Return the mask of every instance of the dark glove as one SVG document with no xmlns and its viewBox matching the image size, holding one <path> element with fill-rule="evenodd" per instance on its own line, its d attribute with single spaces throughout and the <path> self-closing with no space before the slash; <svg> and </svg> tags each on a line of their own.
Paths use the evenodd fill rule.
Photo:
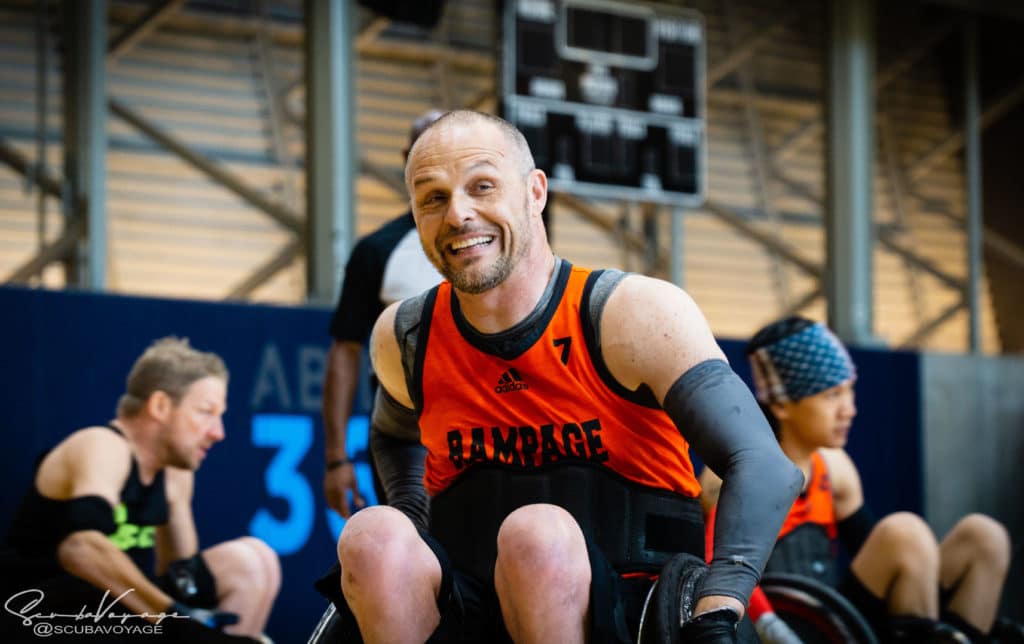
<svg viewBox="0 0 1024 644">
<path fill-rule="evenodd" d="M 723 607 L 702 613 L 694 617 L 684 624 L 680 632 L 680 641 L 690 644 L 734 644 L 738 642 L 737 633 L 737 627 L 740 617 L 735 611 L 727 607 Z"/>
<path fill-rule="evenodd" d="M 226 626 L 238 623 L 239 619 L 238 615 L 234 613 L 196 607 L 192 607 L 176 601 L 167 609 L 163 612 L 171 616 L 165 622 L 175 619 L 172 614 L 176 613 L 180 616 L 187 617 L 209 628 L 219 630 Z"/>
</svg>

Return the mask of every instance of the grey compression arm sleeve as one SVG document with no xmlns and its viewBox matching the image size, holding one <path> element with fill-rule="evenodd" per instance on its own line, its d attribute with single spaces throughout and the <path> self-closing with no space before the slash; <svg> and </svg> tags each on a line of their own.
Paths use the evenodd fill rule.
<svg viewBox="0 0 1024 644">
<path fill-rule="evenodd" d="M 419 530 L 427 531 L 429 523 L 429 501 L 423 482 L 426 450 L 419 441 L 419 432 L 414 412 L 396 401 L 380 387 L 377 393 L 371 419 L 369 446 L 387 497 L 388 504 L 405 513 Z"/>
<path fill-rule="evenodd" d="M 723 360 L 708 360 L 691 368 L 674 383 L 666 395 L 663 407 L 699 456 L 723 481 L 719 500 L 714 537 L 714 556 L 699 595 L 727 595 L 746 603 L 760 576 L 785 517 L 802 487 L 803 475 L 782 452 L 765 418 L 745 384 Z"/>
</svg>

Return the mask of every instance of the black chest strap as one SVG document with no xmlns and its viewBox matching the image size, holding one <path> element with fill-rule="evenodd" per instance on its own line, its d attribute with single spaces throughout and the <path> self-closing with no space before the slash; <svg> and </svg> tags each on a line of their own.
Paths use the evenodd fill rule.
<svg viewBox="0 0 1024 644">
<path fill-rule="evenodd" d="M 574 517 L 590 540 L 595 543 L 617 571 L 656 571 L 677 552 L 685 552 L 704 558 L 703 516 L 697 500 L 673 493 L 640 486 L 603 467 L 580 463 L 558 463 L 524 472 L 493 466 L 478 466 L 461 476 L 455 484 L 431 500 L 431 533 L 446 549 L 456 568 L 484 580 L 491 577 L 496 556 L 496 536 L 501 523 L 515 509 L 532 503 L 547 503 L 562 507 Z"/>
<path fill-rule="evenodd" d="M 765 573 L 783 573 L 804 575 L 833 588 L 837 586 L 839 581 L 839 574 L 837 562 L 838 552 L 837 543 L 830 538 L 822 526 L 812 523 L 807 523 L 794 529 L 777 542 L 765 568 Z"/>
</svg>

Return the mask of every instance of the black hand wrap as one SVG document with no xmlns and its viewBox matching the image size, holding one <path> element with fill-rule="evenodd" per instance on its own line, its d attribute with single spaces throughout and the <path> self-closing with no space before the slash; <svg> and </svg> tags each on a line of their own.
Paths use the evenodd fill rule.
<svg viewBox="0 0 1024 644">
<path fill-rule="evenodd" d="M 763 569 L 785 517 L 802 486 L 803 475 L 782 452 L 764 416 L 747 387 L 724 361 L 708 360 L 691 368 L 676 381 L 665 396 L 663 407 L 695 451 L 723 481 L 719 503 L 714 540 L 715 546 L 711 569 L 700 594 L 732 596 L 745 604 Z"/>
<path fill-rule="evenodd" d="M 693 618 L 682 627 L 679 641 L 695 644 L 732 644 L 738 642 L 737 627 L 739 616 L 735 611 L 726 607 L 703 613 Z"/>
<path fill-rule="evenodd" d="M 177 560 L 169 564 L 166 573 L 157 579 L 159 587 L 176 600 L 189 606 L 207 608 L 215 608 L 218 601 L 216 581 L 201 554 L 201 552 L 189 558 Z"/>
</svg>

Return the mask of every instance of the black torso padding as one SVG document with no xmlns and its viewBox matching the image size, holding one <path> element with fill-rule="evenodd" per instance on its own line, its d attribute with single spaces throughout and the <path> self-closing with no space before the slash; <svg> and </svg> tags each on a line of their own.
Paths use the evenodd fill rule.
<svg viewBox="0 0 1024 644">
<path fill-rule="evenodd" d="M 520 471 L 498 466 L 476 466 L 431 500 L 431 533 L 445 548 L 455 567 L 480 579 L 491 578 L 497 553 L 496 538 L 501 523 L 515 509 L 533 503 L 554 504 L 567 510 L 580 525 L 584 533 L 618 571 L 657 571 L 675 553 L 688 552 L 702 558 L 704 553 L 703 518 L 698 500 L 670 492 L 642 487 L 600 466 L 581 463 L 557 463 L 527 471 Z"/>
<path fill-rule="evenodd" d="M 822 526 L 812 523 L 806 523 L 794 529 L 777 542 L 765 568 L 765 573 L 786 573 L 803 575 L 834 588 L 839 584 L 837 561 L 838 551 L 837 543 L 830 538 Z"/>
</svg>

